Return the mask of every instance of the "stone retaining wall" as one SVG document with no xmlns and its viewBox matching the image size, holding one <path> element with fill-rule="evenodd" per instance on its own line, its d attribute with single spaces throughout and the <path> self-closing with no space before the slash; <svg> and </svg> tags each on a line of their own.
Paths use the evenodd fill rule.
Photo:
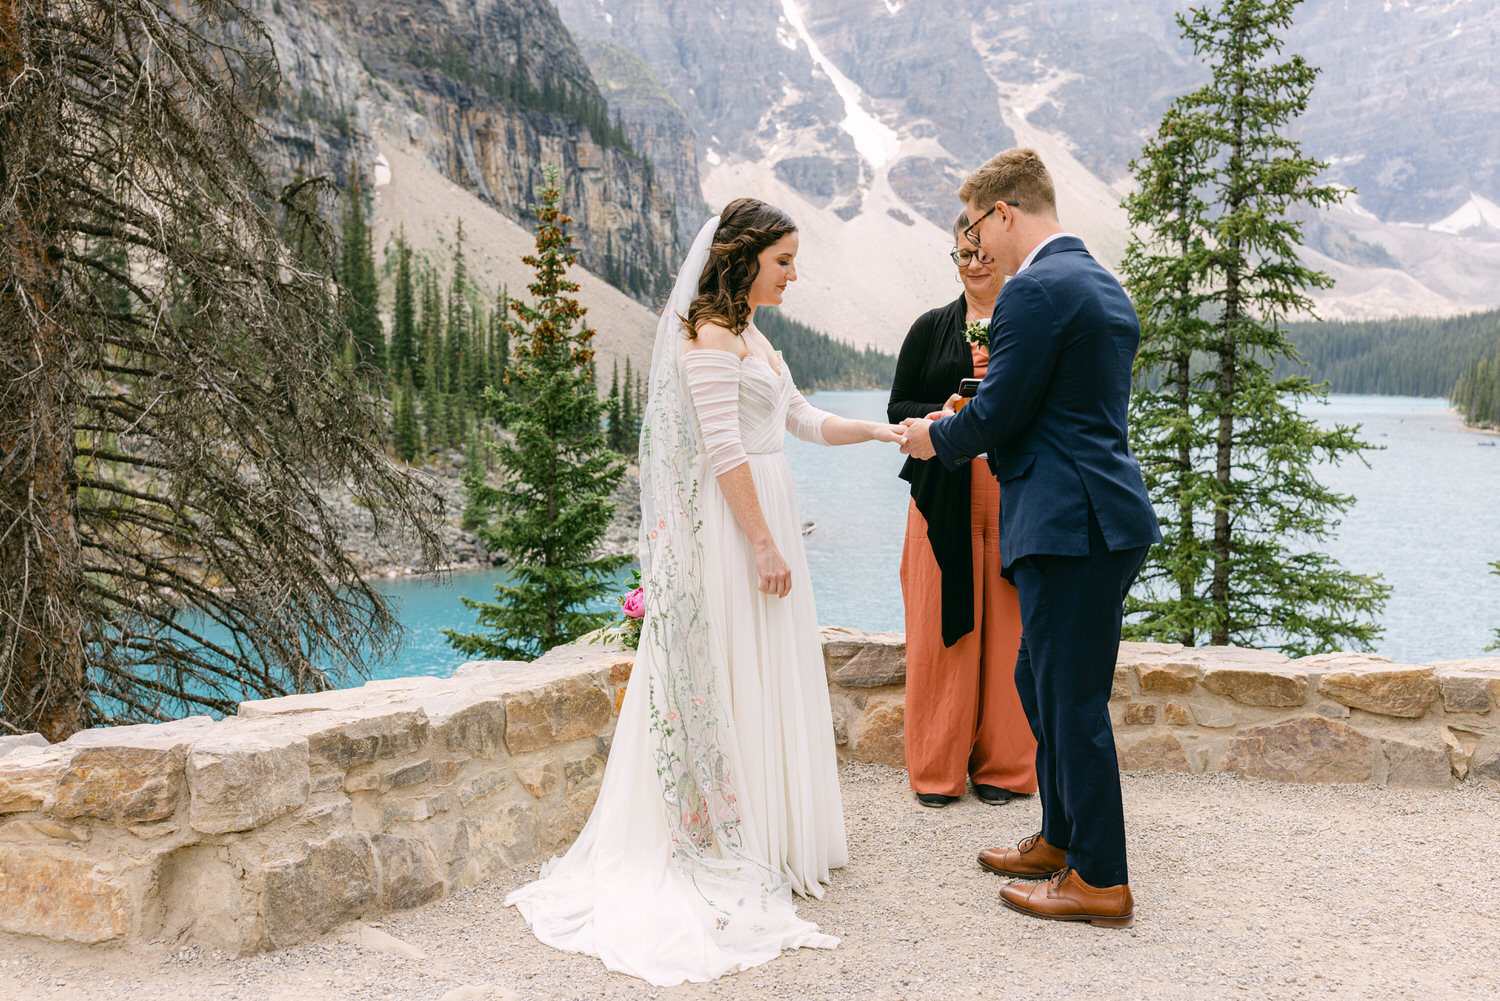
<svg viewBox="0 0 1500 1001">
<path fill-rule="evenodd" d="M 353 918 L 416 906 L 565 846 L 582 826 L 594 801 L 632 660 L 628 652 L 575 645 L 533 663 L 475 662 L 447 677 L 375 681 L 357 689 L 244 703 L 236 717 L 88 731 L 52 747 L 36 736 L 0 738 L 0 931 L 86 944 L 192 940 L 238 954 L 305 941 Z M 1296 660 L 1254 650 L 1126 643 L 1121 652 L 1111 703 L 1122 767 L 1231 772 L 1262 779 L 1438 785 L 1474 778 L 1500 779 L 1500 658 L 1414 666 L 1351 653 Z M 842 757 L 902 766 L 904 643 L 901 635 L 830 628 L 823 635 L 835 735 Z"/>
</svg>

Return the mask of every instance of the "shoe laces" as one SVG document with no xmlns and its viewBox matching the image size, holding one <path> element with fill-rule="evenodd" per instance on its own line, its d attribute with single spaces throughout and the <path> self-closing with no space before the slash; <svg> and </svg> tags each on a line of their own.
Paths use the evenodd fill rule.
<svg viewBox="0 0 1500 1001">
<path fill-rule="evenodd" d="M 1058 892 L 1061 884 L 1073 870 L 1070 865 L 1064 865 L 1064 867 L 1055 873 L 1050 879 L 1049 884 L 1048 896 L 1051 896 Z"/>
<path fill-rule="evenodd" d="M 1029 853 L 1041 839 L 1043 832 L 1039 831 L 1038 832 L 1021 840 L 1017 844 L 1017 848 L 1022 854 Z"/>
</svg>

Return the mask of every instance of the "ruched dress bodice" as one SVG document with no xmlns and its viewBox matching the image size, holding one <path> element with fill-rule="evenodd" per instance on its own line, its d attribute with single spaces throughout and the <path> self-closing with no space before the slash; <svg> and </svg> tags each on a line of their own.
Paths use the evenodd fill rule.
<svg viewBox="0 0 1500 1001">
<path fill-rule="evenodd" d="M 781 453 L 786 430 L 804 440 L 827 445 L 820 427 L 830 414 L 813 407 L 798 392 L 783 359 L 778 355 L 779 371 L 756 354 L 742 358 L 729 351 L 699 348 L 685 352 L 683 368 L 693 402 L 702 452 L 708 456 L 713 474 L 721 474 L 744 462 L 749 455 Z"/>
</svg>

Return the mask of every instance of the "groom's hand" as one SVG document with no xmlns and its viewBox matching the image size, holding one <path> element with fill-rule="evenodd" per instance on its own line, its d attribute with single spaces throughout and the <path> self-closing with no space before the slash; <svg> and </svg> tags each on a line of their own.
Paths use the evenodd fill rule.
<svg viewBox="0 0 1500 1001">
<path fill-rule="evenodd" d="M 924 418 L 908 418 L 903 421 L 905 428 L 905 440 L 901 447 L 901 452 L 923 460 L 932 459 L 935 454 L 930 435 L 931 420 Z"/>
</svg>

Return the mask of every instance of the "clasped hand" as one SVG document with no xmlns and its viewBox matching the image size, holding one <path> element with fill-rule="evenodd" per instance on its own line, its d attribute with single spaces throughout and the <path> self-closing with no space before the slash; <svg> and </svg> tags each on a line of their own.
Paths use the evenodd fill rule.
<svg viewBox="0 0 1500 1001">
<path fill-rule="evenodd" d="M 933 422 L 955 414 L 962 398 L 957 394 L 952 394 L 941 410 L 930 413 L 925 418 L 908 418 L 903 421 L 904 432 L 902 437 L 901 452 L 926 461 L 935 456 L 935 450 L 931 442 L 930 429 Z"/>
</svg>

